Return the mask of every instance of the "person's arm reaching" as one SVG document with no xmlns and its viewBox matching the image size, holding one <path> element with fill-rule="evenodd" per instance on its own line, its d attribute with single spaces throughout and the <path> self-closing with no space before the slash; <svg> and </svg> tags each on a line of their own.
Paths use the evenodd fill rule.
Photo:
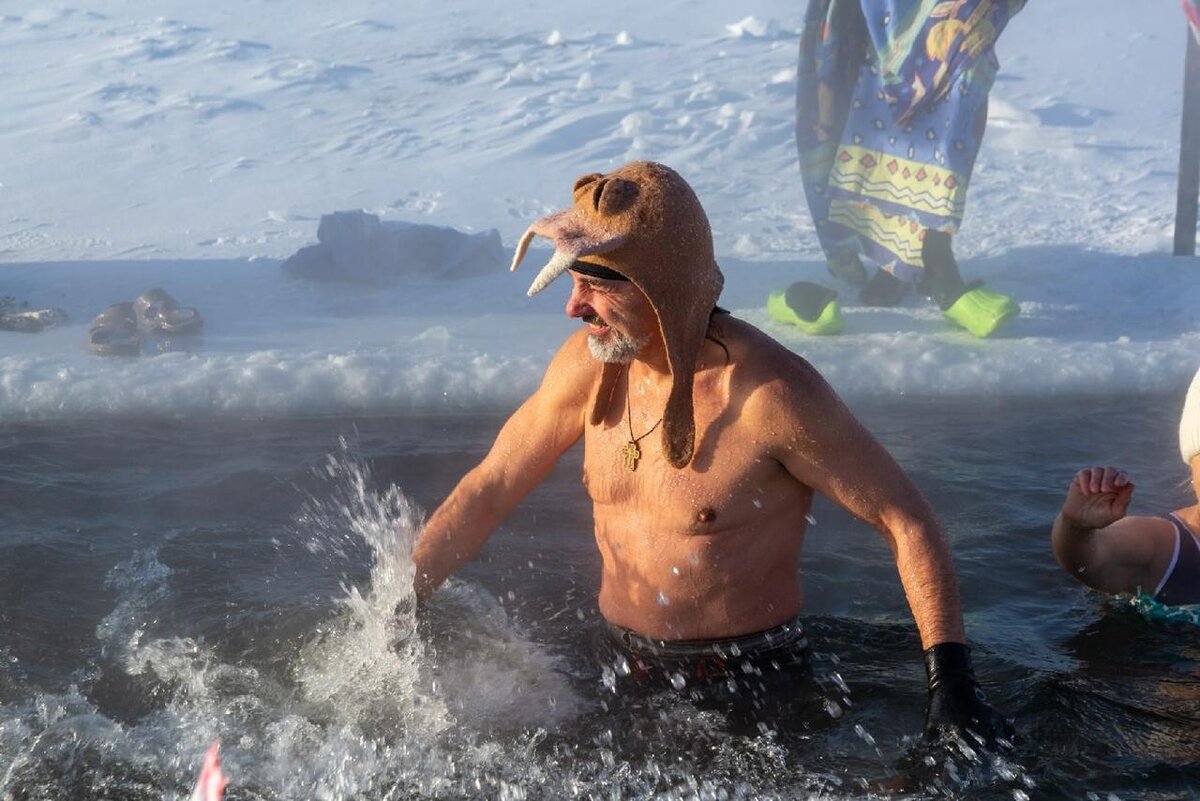
<svg viewBox="0 0 1200 801">
<path fill-rule="evenodd" d="M 925 728 L 926 739 L 934 739 L 946 731 L 972 730 L 987 740 L 1012 739 L 1012 728 L 1005 719 L 987 704 L 973 672 L 962 619 L 962 609 L 949 546 L 931 507 L 887 452 L 851 414 L 815 370 L 804 363 L 795 371 L 793 383 L 776 394 L 772 415 L 784 414 L 793 422 L 786 438 L 781 440 L 780 460 L 796 479 L 807 484 L 876 529 L 889 545 L 924 648 L 929 694 Z"/>
<path fill-rule="evenodd" d="M 463 563 L 473 558 L 515 505 L 545 478 L 562 454 L 582 436 L 587 405 L 598 372 L 596 363 L 587 353 L 583 331 L 568 340 L 552 361 L 538 390 L 528 398 L 504 425 L 486 458 L 463 478 L 424 526 L 412 555 L 415 568 L 414 587 L 419 600 L 428 596 Z"/>
<path fill-rule="evenodd" d="M 1174 549 L 1174 528 L 1164 519 L 1126 515 L 1134 490 L 1134 484 L 1123 470 L 1109 466 L 1081 469 L 1073 478 L 1062 508 L 1053 524 L 1051 539 L 1055 557 L 1064 570 L 1086 585 L 1106 593 L 1152 592 L 1164 569 L 1164 557 Z"/>
<path fill-rule="evenodd" d="M 777 386 L 768 398 L 767 420 L 787 420 L 786 436 L 779 437 L 777 458 L 796 479 L 816 490 L 877 530 L 891 549 L 924 649 L 946 641 L 964 641 L 961 605 L 948 544 L 929 504 L 883 447 L 860 424 L 816 371 L 805 363 L 793 368 L 789 383 Z"/>
</svg>

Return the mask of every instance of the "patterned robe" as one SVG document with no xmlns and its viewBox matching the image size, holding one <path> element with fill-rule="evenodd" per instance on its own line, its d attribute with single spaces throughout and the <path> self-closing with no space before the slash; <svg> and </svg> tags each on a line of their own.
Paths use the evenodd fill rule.
<svg viewBox="0 0 1200 801">
<path fill-rule="evenodd" d="M 1026 0 L 809 0 L 801 42 L 798 74 L 796 134 L 805 193 L 822 247 L 831 263 L 844 253 L 863 254 L 903 280 L 916 281 L 923 267 L 922 244 L 927 229 L 956 233 L 962 220 L 968 184 L 986 123 L 987 96 L 999 66 L 992 47 L 1011 17 L 1023 7 Z"/>
</svg>

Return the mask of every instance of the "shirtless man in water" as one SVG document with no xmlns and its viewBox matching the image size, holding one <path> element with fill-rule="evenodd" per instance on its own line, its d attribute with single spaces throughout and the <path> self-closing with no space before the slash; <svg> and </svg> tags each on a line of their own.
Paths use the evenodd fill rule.
<svg viewBox="0 0 1200 801">
<path fill-rule="evenodd" d="M 586 175 L 575 183 L 573 207 L 535 222 L 518 245 L 514 270 L 534 235 L 551 239 L 556 252 L 529 289 L 532 295 L 566 271 L 574 285 L 565 313 L 585 324 L 556 353 L 540 386 L 507 421 L 486 458 L 465 476 L 427 523 L 414 551 L 417 596 L 427 597 L 457 568 L 476 554 L 510 511 L 546 477 L 562 454 L 583 439 L 583 481 L 594 507 L 595 536 L 603 561 L 599 606 L 617 648 L 642 672 L 664 671 L 696 681 L 803 665 L 807 646 L 798 617 L 804 598 L 797 567 L 814 492 L 820 492 L 875 528 L 890 547 L 925 650 L 930 692 L 926 734 L 969 728 L 986 737 L 1010 735 L 1003 718 L 985 704 L 971 669 L 956 581 L 946 540 L 927 502 L 886 452 L 858 422 L 814 368 L 760 331 L 715 306 L 724 281 L 714 259 L 708 221 L 692 190 L 679 175 L 660 164 L 637 162 L 606 175 Z"/>
</svg>

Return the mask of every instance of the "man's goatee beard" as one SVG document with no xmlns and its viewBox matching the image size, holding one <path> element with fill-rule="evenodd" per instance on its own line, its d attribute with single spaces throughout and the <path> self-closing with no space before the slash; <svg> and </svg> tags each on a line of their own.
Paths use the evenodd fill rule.
<svg viewBox="0 0 1200 801">
<path fill-rule="evenodd" d="M 590 334 L 587 338 L 588 347 L 593 357 L 603 363 L 627 364 L 633 360 L 646 344 L 648 337 L 634 339 L 613 329 L 607 338 L 602 339 Z"/>
</svg>

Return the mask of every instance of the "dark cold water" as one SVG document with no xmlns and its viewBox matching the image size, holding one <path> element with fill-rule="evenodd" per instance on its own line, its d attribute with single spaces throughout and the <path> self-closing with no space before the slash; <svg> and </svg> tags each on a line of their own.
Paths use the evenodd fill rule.
<svg viewBox="0 0 1200 801">
<path fill-rule="evenodd" d="M 418 509 L 430 509 L 483 454 L 501 421 L 499 417 L 159 421 L 107 420 L 0 425 L 0 799 L 183 799 L 207 742 L 220 737 L 233 799 L 896 798 L 897 764 L 922 723 L 924 691 L 919 645 L 887 548 L 875 533 L 822 502 L 816 506 L 804 557 L 815 678 L 795 692 L 806 712 L 781 712 L 778 728 L 748 729 L 687 690 L 638 691 L 594 662 L 598 562 L 575 452 L 509 520 L 477 559 L 414 619 L 404 549 Z M 1175 443 L 1176 397 L 1007 403 L 897 401 L 856 409 L 935 504 L 952 540 L 978 671 L 993 703 L 1013 716 L 1021 738 L 1013 754 L 999 758 L 958 753 L 908 783 L 913 797 L 1155 799 L 1200 798 L 1200 627 L 1089 593 L 1060 572 L 1049 550 L 1048 529 L 1073 470 L 1089 463 L 1119 462 L 1137 482 L 1134 512 L 1153 513 L 1189 502 Z"/>
</svg>

